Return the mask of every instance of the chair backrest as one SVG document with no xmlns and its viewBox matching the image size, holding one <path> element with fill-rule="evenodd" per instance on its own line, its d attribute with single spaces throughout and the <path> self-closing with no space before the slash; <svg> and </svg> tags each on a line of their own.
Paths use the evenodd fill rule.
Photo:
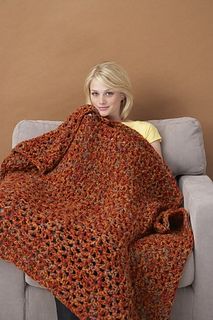
<svg viewBox="0 0 213 320">
<path fill-rule="evenodd" d="M 206 170 L 206 160 L 204 144 L 202 130 L 199 122 L 197 119 L 190 117 L 182 117 L 178 118 L 157 120 L 150 120 L 158 129 L 162 138 L 162 151 L 165 160 L 175 176 L 182 175 L 195 175 L 204 174 Z M 20 142 L 37 136 L 54 129 L 61 124 L 61 121 L 37 120 L 21 120 L 15 127 L 13 132 L 12 143 L 13 147 Z"/>
<path fill-rule="evenodd" d="M 181 117 L 177 118 L 158 120 L 150 120 L 158 129 L 162 137 L 162 150 L 164 158 L 175 176 L 182 175 L 197 175 L 206 173 L 206 157 L 203 136 L 201 125 L 197 119 L 190 117 Z"/>
</svg>

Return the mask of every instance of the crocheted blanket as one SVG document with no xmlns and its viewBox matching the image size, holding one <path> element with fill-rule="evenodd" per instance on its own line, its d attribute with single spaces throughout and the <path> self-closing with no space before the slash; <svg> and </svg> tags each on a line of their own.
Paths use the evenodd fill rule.
<svg viewBox="0 0 213 320">
<path fill-rule="evenodd" d="M 79 108 L 63 123 L 55 130 L 17 145 L 1 165 L 0 200 L 0 257 L 15 264 L 19 268 L 48 289 L 81 319 L 122 319 L 135 320 L 144 319 L 155 320 L 168 319 L 176 290 L 187 257 L 192 248 L 192 233 L 187 212 L 182 207 L 182 198 L 172 174 L 149 143 L 135 131 L 120 123 L 107 120 L 101 117 L 94 107 L 87 105 Z"/>
</svg>

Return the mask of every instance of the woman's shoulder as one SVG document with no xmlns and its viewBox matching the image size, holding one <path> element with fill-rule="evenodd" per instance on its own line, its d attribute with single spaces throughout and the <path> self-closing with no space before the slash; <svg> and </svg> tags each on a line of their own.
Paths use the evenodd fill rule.
<svg viewBox="0 0 213 320">
<path fill-rule="evenodd" d="M 137 131 L 139 130 L 143 130 L 141 131 L 147 130 L 153 127 L 154 127 L 151 123 L 147 121 L 133 120 L 128 120 L 123 122 L 121 122 L 131 128 L 137 130 Z"/>
<path fill-rule="evenodd" d="M 154 141 L 159 140 L 161 140 L 161 137 L 156 127 L 151 123 L 147 121 L 133 120 L 129 120 L 122 122 L 122 123 L 133 129 L 139 133 L 146 139 L 151 143 Z"/>
</svg>

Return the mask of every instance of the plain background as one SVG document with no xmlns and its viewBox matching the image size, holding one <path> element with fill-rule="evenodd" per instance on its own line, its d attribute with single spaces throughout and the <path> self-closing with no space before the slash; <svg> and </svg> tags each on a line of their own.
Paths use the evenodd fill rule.
<svg viewBox="0 0 213 320">
<path fill-rule="evenodd" d="M 212 147 L 213 127 L 213 5 L 213 0 L 0 0 L 0 109 L 1 113 L 0 138 L 0 161 L 8 154 L 11 146 L 11 137 L 13 128 L 17 122 L 23 119 L 38 119 L 63 120 L 78 106 L 84 104 L 83 84 L 88 71 L 94 64 L 108 60 L 113 60 L 122 65 L 128 72 L 132 82 L 135 101 L 131 118 L 143 120 L 190 116 L 195 117 L 200 121 L 203 128 L 208 164 L 208 173 L 213 179 L 213 151 Z"/>
</svg>

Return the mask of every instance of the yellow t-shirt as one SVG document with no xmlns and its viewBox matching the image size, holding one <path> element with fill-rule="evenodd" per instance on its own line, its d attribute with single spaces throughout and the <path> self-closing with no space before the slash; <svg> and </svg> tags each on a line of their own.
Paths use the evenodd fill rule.
<svg viewBox="0 0 213 320">
<path fill-rule="evenodd" d="M 150 143 L 159 140 L 161 141 L 161 137 L 156 127 L 152 124 L 148 122 L 144 121 L 125 121 L 127 122 L 122 122 L 122 123 L 135 130 L 139 133 Z"/>
</svg>

